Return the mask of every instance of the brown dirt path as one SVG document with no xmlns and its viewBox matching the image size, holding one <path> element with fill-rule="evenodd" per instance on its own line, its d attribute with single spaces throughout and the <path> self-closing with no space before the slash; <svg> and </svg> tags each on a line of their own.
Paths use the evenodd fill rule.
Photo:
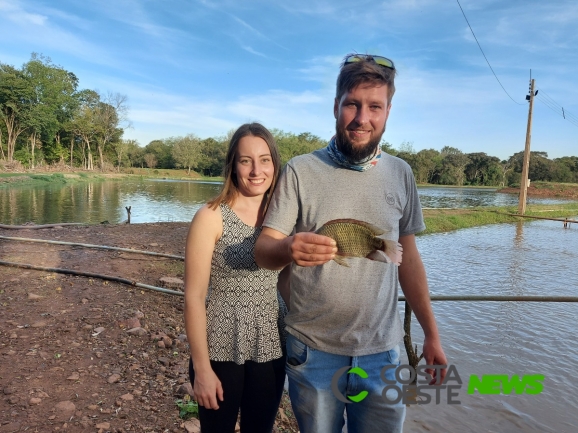
<svg viewBox="0 0 578 433">
<path fill-rule="evenodd" d="M 184 333 L 182 297 L 163 294 L 108 281 L 0 266 L 0 432 L 174 432 L 195 431 L 195 427 L 179 418 L 175 400 L 191 389 L 188 383 L 188 347 Z M 129 253 L 56 245 L 0 240 L 0 260 L 107 274 L 157 286 L 161 277 L 183 277 L 183 261 Z M 188 223 L 158 223 L 154 224 L 85 226 L 34 230 L 0 230 L 2 236 L 57 240 L 139 249 L 183 256 Z M 277 432 L 297 432 L 288 401 L 284 400 L 282 411 L 289 419 L 278 416 Z"/>
</svg>

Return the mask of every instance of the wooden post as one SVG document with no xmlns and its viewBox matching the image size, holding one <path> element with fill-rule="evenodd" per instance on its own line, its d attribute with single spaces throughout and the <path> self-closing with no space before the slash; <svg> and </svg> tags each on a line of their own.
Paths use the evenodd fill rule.
<svg viewBox="0 0 578 433">
<path fill-rule="evenodd" d="M 525 145 L 524 156 L 520 186 L 518 214 L 524 215 L 526 209 L 527 189 L 529 185 L 528 175 L 529 167 L 530 151 L 531 135 L 532 117 L 534 93 L 534 86 L 535 80 L 531 78 L 529 101 L 529 110 Z"/>
<path fill-rule="evenodd" d="M 125 208 L 127 212 L 127 224 L 130 224 L 131 212 L 131 206 L 127 206 L 129 207 L 125 207 Z"/>
</svg>

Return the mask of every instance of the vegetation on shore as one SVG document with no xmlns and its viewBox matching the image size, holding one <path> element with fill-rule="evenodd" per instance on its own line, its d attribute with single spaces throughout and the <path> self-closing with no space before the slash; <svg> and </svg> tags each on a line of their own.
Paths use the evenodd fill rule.
<svg viewBox="0 0 578 433">
<path fill-rule="evenodd" d="M 462 208 L 454 209 L 424 209 L 423 213 L 427 229 L 418 235 L 422 235 L 447 232 L 461 229 L 493 224 L 517 222 L 521 220 L 527 222 L 533 219 L 516 216 L 512 216 L 507 214 L 517 214 L 517 207 L 508 206 L 510 207 L 479 207 L 467 209 Z M 550 218 L 575 218 L 578 214 L 578 202 L 573 203 L 550 205 L 533 205 L 527 206 L 525 215 L 530 216 L 536 216 Z"/>
</svg>

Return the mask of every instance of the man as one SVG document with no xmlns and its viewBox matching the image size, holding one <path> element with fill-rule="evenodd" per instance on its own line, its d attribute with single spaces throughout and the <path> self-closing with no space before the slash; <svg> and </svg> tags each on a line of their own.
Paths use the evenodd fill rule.
<svg viewBox="0 0 578 433">
<path fill-rule="evenodd" d="M 301 432 L 341 433 L 346 409 L 349 433 L 401 432 L 406 409 L 402 403 L 392 404 L 397 395 L 381 396 L 385 385 L 380 374 L 385 365 L 398 364 L 403 331 L 397 308 L 398 281 L 425 334 L 423 351 L 426 364 L 447 364 L 441 344 L 430 302 L 425 270 L 417 249 L 414 235 L 425 228 L 412 170 L 404 161 L 381 152 L 379 145 L 391 107 L 391 100 L 395 91 L 394 81 L 395 69 L 392 61 L 384 57 L 355 54 L 345 57 L 338 79 L 334 107 L 336 134 L 327 147 L 292 159 L 287 165 L 279 181 L 255 248 L 257 265 L 270 269 L 281 269 L 290 263 L 290 309 L 286 319 L 287 333 L 287 370 L 291 400 Z M 400 242 L 403 248 L 403 259 L 400 266 L 362 258 L 348 259 L 349 268 L 332 261 L 337 249 L 331 238 L 312 233 L 329 220 L 353 217 L 384 229 L 386 238 Z M 349 366 L 359 367 L 367 373 L 367 378 L 354 374 L 341 374 L 337 387 L 341 396 L 355 396 L 367 390 L 367 396 L 359 402 L 345 402 L 332 391 L 332 381 L 339 370 Z M 394 379 L 394 369 L 387 369 L 386 379 Z M 446 371 L 442 369 L 436 378 L 439 384 Z"/>
</svg>

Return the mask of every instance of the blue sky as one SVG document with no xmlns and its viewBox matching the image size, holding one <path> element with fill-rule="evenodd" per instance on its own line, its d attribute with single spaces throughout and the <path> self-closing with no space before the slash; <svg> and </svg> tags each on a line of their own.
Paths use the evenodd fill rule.
<svg viewBox="0 0 578 433">
<path fill-rule="evenodd" d="M 402 142 L 411 142 L 415 150 L 453 146 L 465 152 L 482 152 L 505 159 L 524 148 L 528 110 L 525 96 L 528 91 L 530 68 L 539 90 L 576 117 L 575 125 L 537 99 L 534 105 L 532 150 L 547 151 L 550 158 L 578 155 L 578 2 L 574 0 L 461 0 L 461 4 L 496 74 L 517 105 L 502 91 L 480 51 L 455 0 L 342 1 L 338 0 L 187 1 L 165 0 L 66 1 L 0 0 L 0 61 L 19 67 L 29 59 L 32 52 L 40 52 L 79 77 L 80 87 L 128 95 L 132 125 L 124 137 L 137 139 L 143 147 L 154 139 L 193 133 L 203 138 L 219 136 L 247 121 L 260 121 L 268 127 L 298 133 L 307 131 L 328 140 L 334 132 L 333 103 L 335 81 L 340 61 L 347 52 L 382 54 L 394 60 L 398 69 L 397 90 L 384 138 L 398 148 Z"/>
</svg>

